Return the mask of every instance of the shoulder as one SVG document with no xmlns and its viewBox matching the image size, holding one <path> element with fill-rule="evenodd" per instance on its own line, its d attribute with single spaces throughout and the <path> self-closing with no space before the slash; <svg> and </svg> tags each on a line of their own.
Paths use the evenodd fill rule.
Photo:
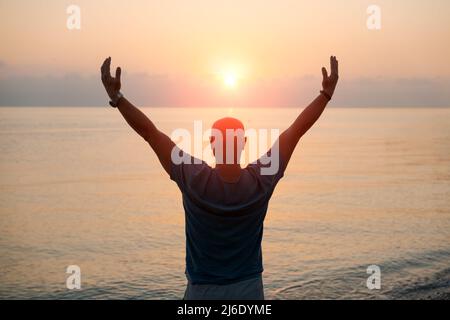
<svg viewBox="0 0 450 320">
<path fill-rule="evenodd" d="M 208 164 L 200 159 L 194 157 L 180 150 L 180 158 L 176 159 L 172 159 L 171 168 L 171 179 L 179 184 L 184 184 L 192 182 L 196 177 L 203 176 L 208 176 L 212 169 Z"/>
<path fill-rule="evenodd" d="M 276 153 L 270 151 L 261 157 L 256 161 L 247 165 L 246 169 L 253 177 L 264 184 L 275 186 L 278 181 L 284 176 L 285 165 L 281 156 L 277 153 Z"/>
</svg>

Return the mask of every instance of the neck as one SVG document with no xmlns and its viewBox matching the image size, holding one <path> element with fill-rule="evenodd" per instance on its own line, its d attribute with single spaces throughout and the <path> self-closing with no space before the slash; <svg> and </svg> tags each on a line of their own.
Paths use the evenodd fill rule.
<svg viewBox="0 0 450 320">
<path fill-rule="evenodd" d="M 224 181 L 233 183 L 238 181 L 240 177 L 241 173 L 241 168 L 240 164 L 216 164 L 216 169 L 218 170 L 219 174 Z"/>
</svg>

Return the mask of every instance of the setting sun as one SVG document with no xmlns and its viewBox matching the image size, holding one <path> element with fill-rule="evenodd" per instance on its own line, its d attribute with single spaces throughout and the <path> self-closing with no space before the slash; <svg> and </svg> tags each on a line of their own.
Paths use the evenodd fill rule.
<svg viewBox="0 0 450 320">
<path fill-rule="evenodd" d="M 223 78 L 224 83 L 227 88 L 232 88 L 236 87 L 237 83 L 237 78 L 236 74 L 232 72 L 229 72 L 225 74 Z"/>
</svg>

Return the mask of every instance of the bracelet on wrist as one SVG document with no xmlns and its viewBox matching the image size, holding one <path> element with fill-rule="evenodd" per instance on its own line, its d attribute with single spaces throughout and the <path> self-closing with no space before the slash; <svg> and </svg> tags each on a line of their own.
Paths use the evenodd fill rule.
<svg viewBox="0 0 450 320">
<path fill-rule="evenodd" d="M 114 108 L 117 108 L 120 101 L 123 97 L 123 94 L 120 92 L 118 92 L 116 96 L 109 102 L 110 106 Z"/>
</svg>

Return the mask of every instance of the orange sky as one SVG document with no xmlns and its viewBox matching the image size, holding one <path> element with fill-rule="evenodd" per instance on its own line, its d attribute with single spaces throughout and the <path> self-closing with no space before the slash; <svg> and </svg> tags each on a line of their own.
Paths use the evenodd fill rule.
<svg viewBox="0 0 450 320">
<path fill-rule="evenodd" d="M 88 73 L 97 69 L 100 57 L 111 55 L 132 72 L 141 72 L 203 76 L 226 64 L 242 64 L 252 76 L 270 77 L 277 76 L 315 74 L 318 66 L 332 53 L 340 57 L 345 57 L 345 72 L 349 75 L 433 76 L 450 74 L 450 42 L 450 25 L 448 21 L 450 1 L 426 1 L 416 0 L 376 1 L 382 9 L 382 31 L 369 31 L 366 27 L 366 7 L 374 1 L 349 0 L 343 1 L 262 1 L 258 0 L 236 1 L 185 0 L 175 1 L 113 1 L 109 0 L 43 1 L 10 0 L 1 2 L 0 19 L 2 33 L 1 60 L 8 64 L 37 66 L 47 66 L 51 71 L 60 70 Z M 72 3 L 78 4 L 82 11 L 82 31 L 68 31 L 65 26 L 67 5 Z"/>
<path fill-rule="evenodd" d="M 330 54 L 338 55 L 341 65 L 341 75 L 348 79 L 362 77 L 421 78 L 450 77 L 450 42 L 450 25 L 448 21 L 450 2 L 446 0 L 376 0 L 382 11 L 382 30 L 372 32 L 366 28 L 367 8 L 373 1 L 358 0 L 280 1 L 247 0 L 243 1 L 180 0 L 154 1 L 135 0 L 131 1 L 101 0 L 51 1 L 4 0 L 0 2 L 0 19 L 2 44 L 0 48 L 0 62 L 6 74 L 24 74 L 36 76 L 69 74 L 96 75 L 102 59 L 109 55 L 113 57 L 113 65 L 120 63 L 125 73 L 172 76 L 178 80 L 213 85 L 217 80 L 217 74 L 232 69 L 239 73 L 241 86 L 263 81 L 278 83 L 286 79 L 314 76 L 320 77 L 320 67 L 327 63 Z M 66 9 L 69 4 L 78 4 L 81 9 L 81 31 L 69 31 L 66 27 Z"/>
</svg>

